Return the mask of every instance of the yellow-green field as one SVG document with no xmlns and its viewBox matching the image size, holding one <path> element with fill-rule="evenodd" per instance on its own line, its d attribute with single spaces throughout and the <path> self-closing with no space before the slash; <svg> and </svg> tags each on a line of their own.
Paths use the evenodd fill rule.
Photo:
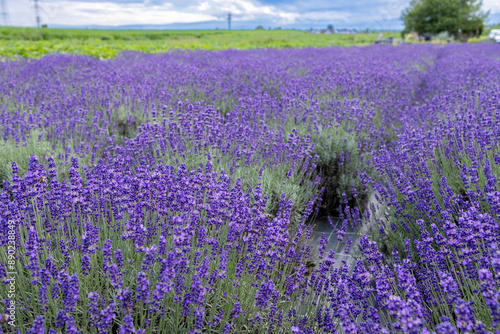
<svg viewBox="0 0 500 334">
<path fill-rule="evenodd" d="M 375 43 L 379 33 L 363 33 L 347 35 L 339 34 L 313 34 L 307 31 L 293 30 L 261 30 L 247 31 L 203 30 L 198 31 L 150 30 L 103 30 L 32 28 L 14 28 L 0 27 L 0 56 L 12 58 L 19 56 L 24 57 L 38 57 L 54 52 L 91 55 L 101 58 L 110 58 L 122 51 L 129 50 L 151 53 L 163 52 L 173 49 L 193 49 L 218 50 L 231 48 L 238 49 L 271 48 L 294 48 L 365 45 Z M 384 37 L 400 37 L 399 32 L 384 33 Z"/>
</svg>

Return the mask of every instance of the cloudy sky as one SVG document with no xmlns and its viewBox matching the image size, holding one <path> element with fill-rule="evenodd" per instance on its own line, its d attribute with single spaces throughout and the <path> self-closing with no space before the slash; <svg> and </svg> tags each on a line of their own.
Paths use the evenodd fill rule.
<svg viewBox="0 0 500 334">
<path fill-rule="evenodd" d="M 232 12 L 232 29 L 253 29 L 258 25 L 274 28 L 278 27 L 299 29 L 322 28 L 331 23 L 337 28 L 378 29 L 382 30 L 403 28 L 399 16 L 410 0 L 352 0 L 348 1 L 330 0 L 152 0 L 40 0 L 42 22 L 53 27 L 94 27 L 127 26 L 137 27 L 145 25 L 176 29 L 227 29 L 227 12 Z M 5 0 L 11 25 L 20 26 L 35 26 L 35 17 L 33 7 L 33 0 Z M 483 10 L 490 10 L 489 24 L 500 22 L 500 0 L 483 0 Z"/>
</svg>

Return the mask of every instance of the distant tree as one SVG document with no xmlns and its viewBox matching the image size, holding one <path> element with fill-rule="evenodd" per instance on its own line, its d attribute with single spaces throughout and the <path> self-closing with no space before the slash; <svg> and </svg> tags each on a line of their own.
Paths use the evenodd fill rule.
<svg viewBox="0 0 500 334">
<path fill-rule="evenodd" d="M 332 33 L 334 30 L 333 24 L 332 26 L 331 24 L 327 26 L 327 30 L 331 31 Z"/>
<path fill-rule="evenodd" d="M 484 28 L 484 22 L 490 12 L 484 13 L 481 10 L 482 0 L 412 0 L 408 8 L 404 10 L 401 17 L 404 22 L 405 28 L 403 31 L 403 35 L 414 31 L 420 34 L 437 34 L 443 32 L 447 32 L 451 35 L 457 37 L 461 34 L 480 34 Z"/>
<path fill-rule="evenodd" d="M 256 27 L 256 30 L 265 30 L 263 26 L 260 25 Z"/>
</svg>

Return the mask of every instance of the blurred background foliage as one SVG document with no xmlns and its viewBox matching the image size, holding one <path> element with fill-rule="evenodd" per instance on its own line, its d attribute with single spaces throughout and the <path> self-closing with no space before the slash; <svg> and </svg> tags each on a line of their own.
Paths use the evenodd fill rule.
<svg viewBox="0 0 500 334">
<path fill-rule="evenodd" d="M 91 55 L 100 58 L 110 58 L 122 51 L 141 51 L 147 53 L 156 53 L 163 52 L 173 49 L 191 49 L 212 50 L 235 49 L 280 48 L 296 48 L 342 46 L 365 45 L 373 44 L 379 36 L 379 32 L 365 32 L 354 34 L 314 34 L 309 31 L 293 30 L 248 30 L 242 31 L 210 30 L 103 30 L 0 27 L 0 56 L 12 58 L 19 57 L 40 57 L 46 54 L 59 52 L 60 53 Z M 399 37 L 399 32 L 384 32 L 384 37 Z"/>
</svg>

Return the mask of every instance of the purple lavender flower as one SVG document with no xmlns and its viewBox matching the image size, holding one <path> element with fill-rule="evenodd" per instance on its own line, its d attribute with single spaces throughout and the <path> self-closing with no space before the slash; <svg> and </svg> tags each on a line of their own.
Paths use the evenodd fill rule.
<svg viewBox="0 0 500 334">
<path fill-rule="evenodd" d="M 42 306 L 40 309 L 42 311 L 46 311 L 48 308 L 48 303 L 47 292 L 48 288 L 47 285 L 43 284 L 42 284 L 39 289 L 39 301 Z"/>
<path fill-rule="evenodd" d="M 328 242 L 328 240 L 326 236 L 326 233 L 322 233 L 319 248 L 319 258 L 322 259 L 323 259 L 326 246 Z"/>
<path fill-rule="evenodd" d="M 115 308 L 115 307 L 114 303 L 110 303 L 105 309 L 100 312 L 100 320 L 97 326 L 98 332 L 102 334 L 108 333 L 110 327 L 113 321 L 113 320 L 116 316 L 114 312 Z"/>
<path fill-rule="evenodd" d="M 108 276 L 110 277 L 111 281 L 111 285 L 116 289 L 122 286 L 123 282 L 122 278 L 123 274 L 119 269 L 117 264 L 113 263 L 108 268 Z"/>
<path fill-rule="evenodd" d="M 63 328 L 66 322 L 66 320 L 67 316 L 65 314 L 63 310 L 58 310 L 58 313 L 56 317 L 56 322 L 55 327 L 58 328 Z"/>
<path fill-rule="evenodd" d="M 95 292 L 90 292 L 88 295 L 89 302 L 88 303 L 88 311 L 89 315 L 90 323 L 92 327 L 97 328 L 100 317 L 100 297 L 96 290 Z"/>
<path fill-rule="evenodd" d="M 142 272 L 140 272 L 137 276 L 137 278 L 136 297 L 138 301 L 142 301 L 146 303 L 149 298 L 149 281 L 146 276 L 146 274 Z"/>
<path fill-rule="evenodd" d="M 124 261 L 121 249 L 117 249 L 114 254 L 115 258 L 118 268 L 121 272 L 122 269 L 123 271 Z"/>
<path fill-rule="evenodd" d="M 78 277 L 76 274 L 72 274 L 74 275 L 70 276 L 68 281 L 67 282 L 67 288 L 65 296 L 64 303 L 65 311 L 68 312 L 74 312 L 76 304 L 79 299 L 79 284 Z"/>
<path fill-rule="evenodd" d="M 256 301 L 256 305 L 260 307 L 260 309 L 261 309 L 268 306 L 268 302 L 269 300 L 272 296 L 274 289 L 274 282 L 271 280 L 267 281 L 263 281 L 260 286 L 260 287 L 257 291 L 255 297 Z"/>
<path fill-rule="evenodd" d="M 436 326 L 436 333 L 439 334 L 458 334 L 458 333 L 455 327 L 450 323 L 449 318 L 443 316 L 441 320 L 442 322 Z"/>
<path fill-rule="evenodd" d="M 103 253 L 104 259 L 103 268 L 104 272 L 107 272 L 108 264 L 108 263 L 112 261 L 112 252 L 113 246 L 111 240 L 107 239 L 103 246 Z"/>
<path fill-rule="evenodd" d="M 51 293 L 53 299 L 56 300 L 59 298 L 59 294 L 60 288 L 59 290 L 59 285 L 58 283 L 54 283 L 52 286 Z"/>
<path fill-rule="evenodd" d="M 155 258 L 157 250 L 157 246 L 155 245 L 150 246 L 152 247 L 147 247 L 145 250 L 145 256 L 142 263 L 141 270 L 145 272 L 149 270 L 152 266 L 154 263 Z"/>
<path fill-rule="evenodd" d="M 127 287 L 123 289 L 121 288 L 119 289 L 117 295 L 117 299 L 121 301 L 122 303 L 122 309 L 128 309 L 132 307 L 133 305 L 133 296 L 131 291 L 129 291 L 128 287 Z"/>
<path fill-rule="evenodd" d="M 457 299 L 454 306 L 455 313 L 457 317 L 457 321 L 456 324 L 458 329 L 467 332 L 471 332 L 474 328 L 476 323 L 471 305 L 473 305 L 470 302 L 468 303 L 461 299 Z"/>
<path fill-rule="evenodd" d="M 90 257 L 89 255 L 85 255 L 81 257 L 82 273 L 85 277 L 86 276 L 89 274 L 90 266 Z"/>
<path fill-rule="evenodd" d="M 129 334 L 136 333 L 136 330 L 134 326 L 134 322 L 133 319 L 130 314 L 128 314 L 124 317 L 123 322 L 123 323 L 119 328 L 119 334 Z"/>
<path fill-rule="evenodd" d="M 76 326 L 75 320 L 70 315 L 66 315 L 65 332 L 65 333 L 72 334 L 79 334 L 80 332 Z"/>
<path fill-rule="evenodd" d="M 441 279 L 440 283 L 446 293 L 447 293 L 450 303 L 454 303 L 459 297 L 460 299 L 460 292 L 457 284 L 453 278 L 452 275 L 444 271 L 439 272 Z"/>
<path fill-rule="evenodd" d="M 30 334 L 44 334 L 45 332 L 45 327 L 43 327 L 44 323 L 44 319 L 43 316 L 38 315 L 35 320 L 33 326 L 27 333 Z"/>
<path fill-rule="evenodd" d="M 482 294 L 486 304 L 490 310 L 490 314 L 493 320 L 493 327 L 500 323 L 500 308 L 499 303 L 500 295 L 500 291 L 496 288 L 496 284 L 490 271 L 486 269 L 480 269 L 479 274 L 481 289 Z"/>
<path fill-rule="evenodd" d="M 195 306 L 194 309 L 195 324 L 195 328 L 201 332 L 201 330 L 203 326 L 203 319 L 205 315 L 204 307 L 202 306 Z"/>
<path fill-rule="evenodd" d="M 244 313 L 244 312 L 239 302 L 235 302 L 237 303 L 234 303 L 234 307 L 232 312 L 230 316 L 236 318 L 238 318 L 240 314 Z"/>
</svg>

